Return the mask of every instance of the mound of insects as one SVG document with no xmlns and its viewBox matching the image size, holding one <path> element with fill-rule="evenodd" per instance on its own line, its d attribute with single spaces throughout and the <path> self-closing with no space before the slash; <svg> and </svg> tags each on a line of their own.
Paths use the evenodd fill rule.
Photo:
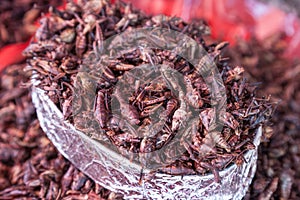
<svg viewBox="0 0 300 200">
<path fill-rule="evenodd" d="M 188 174 L 204 174 L 210 172 L 216 173 L 233 163 L 240 165 L 243 161 L 243 153 L 255 147 L 252 142 L 258 127 L 269 119 L 273 111 L 273 105 L 268 98 L 263 97 L 259 98 L 255 94 L 257 84 L 250 84 L 243 75 L 244 69 L 239 66 L 232 67 L 228 63 L 228 59 L 222 57 L 222 51 L 228 44 L 227 42 L 207 44 L 202 37 L 210 32 L 204 21 L 196 21 L 188 23 L 177 17 L 155 16 L 147 16 L 138 10 L 134 10 L 131 5 L 120 2 L 112 5 L 104 0 L 100 4 L 92 1 L 76 4 L 70 1 L 66 6 L 66 10 L 62 11 L 51 8 L 49 17 L 43 18 L 34 39 L 24 53 L 28 57 L 26 70 L 35 72 L 33 77 L 39 88 L 43 89 L 62 112 L 66 119 L 73 123 L 77 129 L 87 133 L 93 139 L 109 141 L 125 155 L 129 152 L 140 154 L 157 151 L 170 143 L 184 126 L 183 136 L 176 142 L 184 148 L 178 159 L 162 168 L 161 172 L 179 175 Z M 193 65 L 183 57 L 167 50 L 138 46 L 125 52 L 119 52 L 119 56 L 105 62 L 98 63 L 106 59 L 99 51 L 102 47 L 105 40 L 120 33 L 137 28 L 150 28 L 148 27 L 172 30 L 187 35 L 195 41 L 207 52 L 199 61 L 198 66 L 205 67 L 212 59 L 221 77 L 220 82 L 213 82 L 214 73 L 208 73 L 205 78 L 197 72 L 197 67 Z M 215 91 L 219 96 L 214 96 L 211 87 L 214 83 L 224 85 L 225 94 Z M 88 69 L 92 66 L 102 72 L 97 75 Z M 226 108 L 219 115 L 215 115 L 218 106 Z M 166 159 L 171 158 L 174 152 L 165 150 Z M 220 96 L 227 96 L 225 101 L 220 101 Z M 166 162 L 162 158 L 157 157 L 158 162 Z M 194 55 L 198 52 L 190 51 Z"/>
</svg>

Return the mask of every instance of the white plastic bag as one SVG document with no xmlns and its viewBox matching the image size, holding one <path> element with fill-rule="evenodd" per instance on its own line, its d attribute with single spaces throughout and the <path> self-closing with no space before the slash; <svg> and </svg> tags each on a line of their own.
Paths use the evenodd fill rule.
<svg viewBox="0 0 300 200">
<path fill-rule="evenodd" d="M 146 170 L 143 170 L 143 180 L 141 184 L 140 179 L 142 167 L 132 162 L 96 141 L 90 138 L 83 133 L 75 129 L 73 125 L 65 121 L 61 112 L 49 98 L 43 90 L 33 87 L 32 90 L 32 99 L 37 111 L 38 118 L 42 128 L 49 138 L 60 152 L 80 170 L 102 186 L 114 192 L 122 193 L 125 199 L 207 199 L 242 199 L 246 192 L 251 182 L 256 170 L 257 153 L 257 148 L 260 142 L 260 138 L 262 133 L 262 128 L 258 128 L 254 143 L 256 147 L 256 149 L 247 151 L 244 156 L 246 161 L 239 167 L 234 164 L 220 172 L 221 184 L 215 182 L 213 174 L 203 175 L 205 176 L 197 175 L 177 176 L 159 173 L 153 174 Z"/>
</svg>

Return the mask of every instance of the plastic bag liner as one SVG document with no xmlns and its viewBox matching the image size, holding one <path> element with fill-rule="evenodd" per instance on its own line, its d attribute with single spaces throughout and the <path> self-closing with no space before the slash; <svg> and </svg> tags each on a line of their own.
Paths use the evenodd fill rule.
<svg viewBox="0 0 300 200">
<path fill-rule="evenodd" d="M 256 170 L 257 150 L 262 132 L 261 126 L 258 128 L 254 143 L 257 148 L 244 153 L 245 161 L 240 167 L 234 164 L 220 172 L 221 183 L 215 183 L 213 174 L 201 175 L 191 175 L 181 176 L 158 173 L 148 173 L 144 169 L 143 174 L 144 174 L 142 184 L 140 180 L 142 167 L 130 161 L 121 155 L 105 147 L 100 143 L 90 138 L 83 133 L 75 129 L 73 125 L 64 120 L 62 112 L 55 105 L 45 93 L 44 91 L 33 86 L 32 91 L 32 99 L 37 111 L 37 115 L 43 130 L 62 155 L 74 164 L 80 170 L 102 186 L 112 191 L 123 194 L 125 199 L 215 199 L 242 199 L 246 192 L 251 182 Z"/>
</svg>

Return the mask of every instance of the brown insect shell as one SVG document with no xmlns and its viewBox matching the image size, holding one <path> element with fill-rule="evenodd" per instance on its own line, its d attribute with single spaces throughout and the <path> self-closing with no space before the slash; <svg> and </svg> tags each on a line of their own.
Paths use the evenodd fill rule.
<svg viewBox="0 0 300 200">
<path fill-rule="evenodd" d="M 60 35 L 60 38 L 62 42 L 71 43 L 73 42 L 76 36 L 76 34 L 74 28 L 68 28 L 64 30 L 63 30 Z"/>
<path fill-rule="evenodd" d="M 99 123 L 101 128 L 104 128 L 106 125 L 108 118 L 108 111 L 106 107 L 106 98 L 104 92 L 100 91 L 98 91 L 97 97 L 95 103 L 94 110 L 94 114 Z"/>
</svg>

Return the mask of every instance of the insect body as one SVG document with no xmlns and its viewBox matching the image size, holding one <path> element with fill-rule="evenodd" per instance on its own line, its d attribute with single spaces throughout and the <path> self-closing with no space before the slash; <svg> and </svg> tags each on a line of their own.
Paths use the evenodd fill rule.
<svg viewBox="0 0 300 200">
<path fill-rule="evenodd" d="M 174 113 L 172 123 L 172 131 L 174 131 L 178 129 L 181 124 L 186 120 L 188 114 L 187 109 L 187 105 L 186 105 L 183 91 L 179 91 L 180 107 Z"/>
<path fill-rule="evenodd" d="M 186 96 L 187 102 L 195 108 L 199 108 L 203 106 L 203 100 L 202 102 L 201 97 L 199 91 L 195 88 L 193 88 L 191 80 L 187 77 L 185 75 L 184 79 L 186 84 L 187 92 Z"/>
<path fill-rule="evenodd" d="M 108 108 L 106 108 L 106 106 L 107 96 L 106 98 L 104 92 L 100 91 L 98 91 L 97 98 L 95 102 L 94 114 L 96 119 L 97 119 L 99 123 L 101 128 L 104 128 L 106 125 L 108 118 Z"/>
<path fill-rule="evenodd" d="M 128 103 L 126 103 L 122 96 L 119 88 L 116 88 L 115 92 L 115 96 L 118 100 L 120 104 L 121 115 L 125 117 L 129 122 L 131 124 L 136 124 L 136 125 L 140 123 L 139 114 L 136 108 L 132 105 Z"/>
<path fill-rule="evenodd" d="M 87 43 L 85 34 L 83 34 L 82 32 L 78 34 L 76 38 L 76 42 L 75 44 L 76 48 L 76 52 L 77 56 L 82 57 L 82 56 L 86 49 L 86 43 Z"/>
</svg>

